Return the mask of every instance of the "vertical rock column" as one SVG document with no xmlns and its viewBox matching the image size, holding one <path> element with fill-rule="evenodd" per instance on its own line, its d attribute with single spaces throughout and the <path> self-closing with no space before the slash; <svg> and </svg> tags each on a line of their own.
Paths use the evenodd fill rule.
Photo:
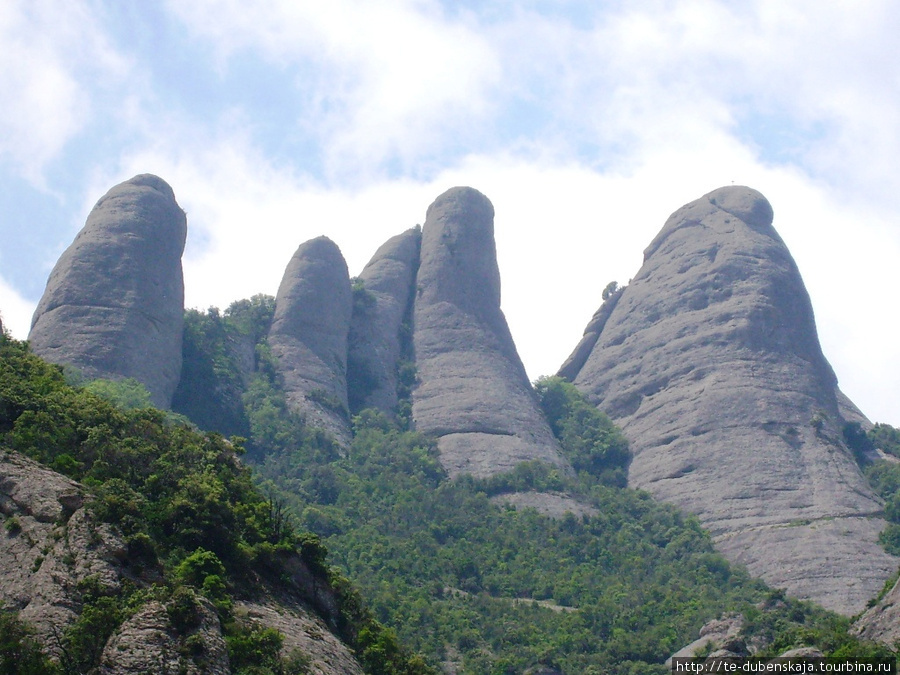
<svg viewBox="0 0 900 675">
<path fill-rule="evenodd" d="M 395 414 L 398 402 L 397 385 L 397 368 L 403 346 L 400 332 L 410 302 L 419 261 L 421 231 L 415 227 L 392 238 L 381 246 L 359 276 L 363 289 L 355 299 L 350 335 L 348 375 L 350 379 L 351 408 L 375 407 L 390 415 Z"/>
<path fill-rule="evenodd" d="M 493 207 L 486 197 L 472 188 L 459 187 L 446 191 L 429 207 L 422 235 L 421 259 L 417 276 L 414 306 L 414 345 L 419 383 L 413 394 L 413 418 L 417 430 L 437 435 L 442 463 L 452 476 L 465 473 L 483 477 L 507 471 L 522 461 L 538 460 L 569 469 L 539 408 L 500 307 L 500 278 L 497 264 L 493 228 Z"/>
<path fill-rule="evenodd" d="M 35 353 L 54 363 L 75 365 L 89 378 L 135 378 L 147 387 L 154 405 L 168 408 L 181 374 L 184 288 L 181 260 L 186 238 L 186 219 L 169 185 L 158 177 L 144 173 L 114 187 L 98 201 L 82 229 L 54 267 L 33 318 L 29 340 Z"/>
<path fill-rule="evenodd" d="M 295 253 L 286 269 L 276 297 L 275 312 L 268 339 L 273 354 L 277 359 L 289 405 L 304 415 L 309 426 L 322 428 L 332 434 L 340 444 L 346 446 L 350 441 L 346 375 L 349 332 L 352 308 L 351 290 L 347 265 L 338 247 L 327 237 L 322 236 L 302 244 Z"/>
</svg>

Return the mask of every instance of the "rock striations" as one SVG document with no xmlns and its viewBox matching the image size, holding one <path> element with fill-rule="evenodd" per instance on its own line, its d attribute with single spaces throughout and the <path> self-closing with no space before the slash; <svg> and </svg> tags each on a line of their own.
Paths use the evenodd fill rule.
<svg viewBox="0 0 900 675">
<path fill-rule="evenodd" d="M 158 177 L 144 173 L 114 187 L 95 206 L 79 234 L 58 261 L 49 278 L 46 289 L 34 315 L 29 339 L 35 353 L 54 363 L 76 365 L 88 378 L 135 378 L 146 386 L 155 405 L 168 408 L 180 376 L 184 293 L 181 259 L 186 237 L 186 219 L 169 185 Z"/>
<path fill-rule="evenodd" d="M 273 354 L 277 359 L 289 405 L 304 415 L 309 425 L 327 430 L 342 445 L 349 445 L 350 435 L 346 376 L 349 332 L 352 309 L 352 299 L 347 265 L 338 247 L 327 237 L 322 236 L 300 245 L 287 266 L 276 297 L 275 312 L 268 340 Z"/>
<path fill-rule="evenodd" d="M 842 441 L 842 422 L 835 376 L 820 350 L 810 301 L 794 261 L 772 225 L 773 211 L 763 195 L 746 187 L 727 187 L 715 191 L 677 210 L 646 250 L 642 268 L 598 326 L 594 325 L 567 364 L 566 374 L 624 429 L 634 454 L 628 482 L 698 515 L 724 554 L 771 584 L 845 614 L 858 613 L 898 564 L 875 543 L 884 522 L 877 515 L 882 509 Z"/>
<path fill-rule="evenodd" d="M 486 197 L 472 188 L 459 187 L 446 191 L 429 207 L 422 235 L 421 258 L 416 281 L 413 342 L 419 383 L 413 393 L 413 417 L 417 430 L 437 435 L 442 463 L 451 475 L 463 473 L 486 476 L 508 471 L 521 461 L 538 460 L 565 467 L 554 437 L 538 407 L 500 306 L 500 280 L 493 233 L 493 207 Z"/>
</svg>

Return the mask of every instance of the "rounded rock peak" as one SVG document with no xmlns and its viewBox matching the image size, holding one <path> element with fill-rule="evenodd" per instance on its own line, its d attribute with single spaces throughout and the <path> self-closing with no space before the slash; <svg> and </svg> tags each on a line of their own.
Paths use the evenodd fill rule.
<svg viewBox="0 0 900 675">
<path fill-rule="evenodd" d="M 442 210 L 461 211 L 481 215 L 486 218 L 493 219 L 494 213 L 493 205 L 487 197 L 479 191 L 473 188 L 465 186 L 458 186 L 449 189 L 437 197 L 429 207 L 426 213 L 426 220 L 430 217 L 433 210 Z"/>
<path fill-rule="evenodd" d="M 772 225 L 774 214 L 771 204 L 760 192 L 745 186 L 726 186 L 713 191 L 704 196 L 710 203 L 740 219 L 752 227 L 763 228 L 768 228 Z"/>
<path fill-rule="evenodd" d="M 320 235 L 301 244 L 294 255 L 297 257 L 331 259 L 337 259 L 344 260 L 339 247 L 333 240 L 324 235 Z"/>
<path fill-rule="evenodd" d="M 163 179 L 153 174 L 146 173 L 137 175 L 121 184 L 122 186 L 129 185 L 149 187 L 163 194 L 175 202 L 175 197 L 174 192 L 170 185 Z"/>
</svg>

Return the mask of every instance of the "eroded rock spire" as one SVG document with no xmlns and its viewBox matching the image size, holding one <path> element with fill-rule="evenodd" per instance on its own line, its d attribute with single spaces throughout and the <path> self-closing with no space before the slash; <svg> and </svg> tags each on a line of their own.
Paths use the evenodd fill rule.
<svg viewBox="0 0 900 675">
<path fill-rule="evenodd" d="M 74 365 L 90 378 L 124 379 L 133 377 L 146 386 L 155 405 L 167 408 L 180 378 L 184 291 L 181 258 L 186 238 L 186 218 L 169 184 L 154 175 L 141 174 L 116 186 L 97 202 L 81 231 L 54 267 L 33 318 L 29 340 L 35 353 L 51 362 Z"/>
</svg>

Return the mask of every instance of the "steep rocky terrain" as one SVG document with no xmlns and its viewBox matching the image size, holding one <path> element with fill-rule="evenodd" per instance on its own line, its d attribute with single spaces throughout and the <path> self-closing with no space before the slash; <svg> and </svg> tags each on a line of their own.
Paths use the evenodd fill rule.
<svg viewBox="0 0 900 675">
<path fill-rule="evenodd" d="M 715 191 L 677 210 L 645 251 L 643 267 L 606 313 L 601 308 L 563 372 L 624 430 L 634 454 L 628 483 L 697 514 L 725 555 L 775 586 L 848 615 L 861 611 L 898 564 L 876 544 L 882 505 L 868 487 L 843 439 L 836 378 L 820 350 L 810 302 L 794 261 L 773 226 L 773 209 L 760 193 L 745 187 L 727 187 Z"/>
<path fill-rule="evenodd" d="M 484 195 L 472 188 L 455 187 L 442 194 L 428 209 L 422 235 L 421 259 L 416 281 L 413 338 L 419 384 L 413 392 L 413 418 L 417 430 L 437 436 L 442 463 L 451 475 L 466 473 L 482 477 L 510 470 L 520 462 L 538 459 L 565 468 L 555 440 L 538 407 L 500 307 L 500 280 L 493 233 L 493 207 Z"/>
<path fill-rule="evenodd" d="M 854 633 L 863 639 L 877 641 L 894 648 L 900 639 L 900 583 L 895 582 L 890 590 L 876 603 L 865 611 L 856 621 L 853 629 Z"/>
<path fill-rule="evenodd" d="M 315 536 L 295 529 L 276 503 L 259 492 L 235 445 L 216 433 L 204 434 L 153 408 L 122 409 L 83 388 L 68 386 L 60 369 L 31 354 L 26 344 L 0 335 L 0 629 L 0 667 L 3 671 L 60 675 L 64 672 L 151 673 L 311 672 L 326 675 L 388 671 L 408 675 L 426 675 L 368 611 L 347 581 L 328 568 L 325 550 Z M 10 653 L 34 654 L 37 648 L 52 660 L 18 671 L 7 661 Z M 381 651 L 367 650 L 375 642 Z"/>
<path fill-rule="evenodd" d="M 392 238 L 381 246 L 359 276 L 359 281 L 362 285 L 355 298 L 350 332 L 349 373 L 352 384 L 357 385 L 359 401 L 351 401 L 354 408 L 374 407 L 392 415 L 396 412 L 398 401 L 398 377 L 397 370 L 403 349 L 401 332 L 409 307 L 419 262 L 421 230 L 414 228 Z"/>
<path fill-rule="evenodd" d="M 85 225 L 54 267 L 33 319 L 29 340 L 35 353 L 55 363 L 76 365 L 88 378 L 135 378 L 147 387 L 155 405 L 168 408 L 180 376 L 184 294 L 181 259 L 186 237 L 186 219 L 169 184 L 154 175 L 142 174 L 116 186 L 97 202 Z"/>
<path fill-rule="evenodd" d="M 0 452 L 0 510 L 7 524 L 0 540 L 0 601 L 6 608 L 18 610 L 20 618 L 30 624 L 47 652 L 57 658 L 62 657 L 63 634 L 78 618 L 83 608 L 83 591 L 88 586 L 110 595 L 121 591 L 123 584 L 143 583 L 129 566 L 129 549 L 117 529 L 99 521 L 87 506 L 90 499 L 81 485 L 17 453 L 5 449 Z M 104 675 L 141 674 L 151 672 L 177 672 L 227 675 L 232 672 L 219 617 L 210 602 L 198 597 L 198 615 L 189 631 L 173 623 L 172 601 L 149 601 L 124 621 L 102 648 L 100 673 Z M 284 636 L 283 652 L 288 656 L 297 649 L 306 655 L 313 672 L 330 675 L 363 673 L 351 650 L 333 634 L 334 615 L 328 624 L 307 605 L 288 596 L 240 602 L 235 611 L 249 622 L 279 630 Z M 305 567 L 295 562 L 290 581 L 303 589 L 317 585 Z M 204 655 L 200 665 L 189 657 L 191 653 Z"/>
<path fill-rule="evenodd" d="M 286 268 L 276 299 L 275 314 L 269 334 L 269 344 L 278 362 L 289 404 L 306 416 L 307 424 L 327 430 L 344 446 L 350 439 L 346 372 L 347 368 L 348 340 L 352 310 L 351 287 L 346 263 L 338 247 L 327 237 L 322 236 L 302 244 L 297 250 Z"/>
</svg>

